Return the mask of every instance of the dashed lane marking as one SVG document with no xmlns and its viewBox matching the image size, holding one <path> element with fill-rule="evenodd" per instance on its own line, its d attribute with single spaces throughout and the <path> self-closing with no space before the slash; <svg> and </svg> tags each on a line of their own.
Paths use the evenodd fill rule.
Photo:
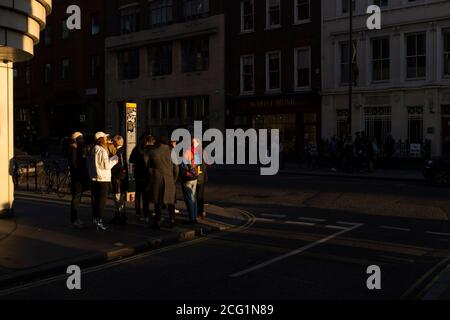
<svg viewBox="0 0 450 320">
<path fill-rule="evenodd" d="M 388 226 L 382 225 L 384 226 L 380 226 L 380 228 L 385 229 L 400 231 L 411 231 L 411 229 L 398 227 L 394 226 Z"/>
<path fill-rule="evenodd" d="M 450 233 L 444 233 L 438 232 L 426 231 L 427 234 L 442 236 L 450 236 Z"/>
<path fill-rule="evenodd" d="M 316 222 L 324 222 L 327 220 L 325 219 L 310 218 L 308 217 L 299 217 L 298 220 L 302 220 Z"/>
<path fill-rule="evenodd" d="M 316 224 L 314 223 L 303 222 L 293 221 L 287 221 L 284 223 L 294 225 L 309 226 L 316 226 Z"/>
</svg>

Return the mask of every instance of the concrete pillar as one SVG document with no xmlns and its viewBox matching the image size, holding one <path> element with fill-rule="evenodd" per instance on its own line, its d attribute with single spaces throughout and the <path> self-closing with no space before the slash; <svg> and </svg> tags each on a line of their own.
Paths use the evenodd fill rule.
<svg viewBox="0 0 450 320">
<path fill-rule="evenodd" d="M 40 32 L 45 28 L 46 22 L 46 16 L 51 13 L 52 4 L 51 0 L 6 0 L 0 2 L 0 217 L 8 216 L 13 213 L 14 193 L 14 189 L 12 177 L 14 152 L 13 121 L 13 63 L 25 61 L 31 59 L 34 53 L 34 47 L 39 41 Z"/>
<path fill-rule="evenodd" d="M 13 134 L 13 74 L 12 63 L 0 61 L 0 149 L 1 147 L 0 156 L 0 216 L 6 216 L 12 213 L 11 211 L 14 198 L 14 187 L 11 173 L 12 171 L 12 160 L 14 156 L 14 152 L 13 143 L 14 139 Z"/>
</svg>

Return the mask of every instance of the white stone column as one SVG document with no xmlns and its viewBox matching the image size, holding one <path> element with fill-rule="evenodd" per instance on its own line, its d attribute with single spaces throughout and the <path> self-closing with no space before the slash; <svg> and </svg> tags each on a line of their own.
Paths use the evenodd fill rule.
<svg viewBox="0 0 450 320">
<path fill-rule="evenodd" d="M 11 173 L 12 171 L 12 160 L 14 156 L 14 152 L 13 143 L 14 139 L 13 132 L 13 74 L 12 63 L 0 61 L 0 169 L 0 216 L 8 215 L 11 211 L 14 198 L 14 187 Z"/>
<path fill-rule="evenodd" d="M 12 177 L 14 152 L 13 105 L 13 63 L 29 60 L 33 57 L 34 51 L 34 47 L 39 41 L 40 32 L 45 28 L 46 22 L 46 16 L 51 13 L 52 4 L 52 0 L 2 0 L 0 3 L 0 217 L 7 216 L 13 212 L 14 196 L 14 189 Z"/>
</svg>

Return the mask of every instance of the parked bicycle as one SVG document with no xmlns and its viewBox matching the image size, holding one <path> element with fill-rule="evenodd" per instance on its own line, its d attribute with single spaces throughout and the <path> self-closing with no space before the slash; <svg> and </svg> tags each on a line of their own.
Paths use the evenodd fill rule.
<svg viewBox="0 0 450 320">
<path fill-rule="evenodd" d="M 43 192 L 47 192 L 48 194 L 55 193 L 58 197 L 63 198 L 70 193 L 70 171 L 66 160 L 45 160 L 44 163 L 44 173 L 40 183 L 43 187 Z"/>
</svg>

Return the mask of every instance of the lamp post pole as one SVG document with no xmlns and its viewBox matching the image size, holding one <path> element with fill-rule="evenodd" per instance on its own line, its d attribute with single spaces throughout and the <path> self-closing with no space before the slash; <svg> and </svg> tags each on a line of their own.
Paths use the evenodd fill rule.
<svg viewBox="0 0 450 320">
<path fill-rule="evenodd" d="M 351 138 L 352 136 L 352 109 L 353 101 L 352 97 L 353 89 L 353 58 L 354 54 L 353 49 L 353 33 L 352 35 L 353 27 L 353 0 L 347 0 L 349 3 L 349 45 L 348 43 L 349 51 L 349 65 L 348 88 L 348 100 L 349 104 L 348 109 L 348 132 Z"/>
</svg>

